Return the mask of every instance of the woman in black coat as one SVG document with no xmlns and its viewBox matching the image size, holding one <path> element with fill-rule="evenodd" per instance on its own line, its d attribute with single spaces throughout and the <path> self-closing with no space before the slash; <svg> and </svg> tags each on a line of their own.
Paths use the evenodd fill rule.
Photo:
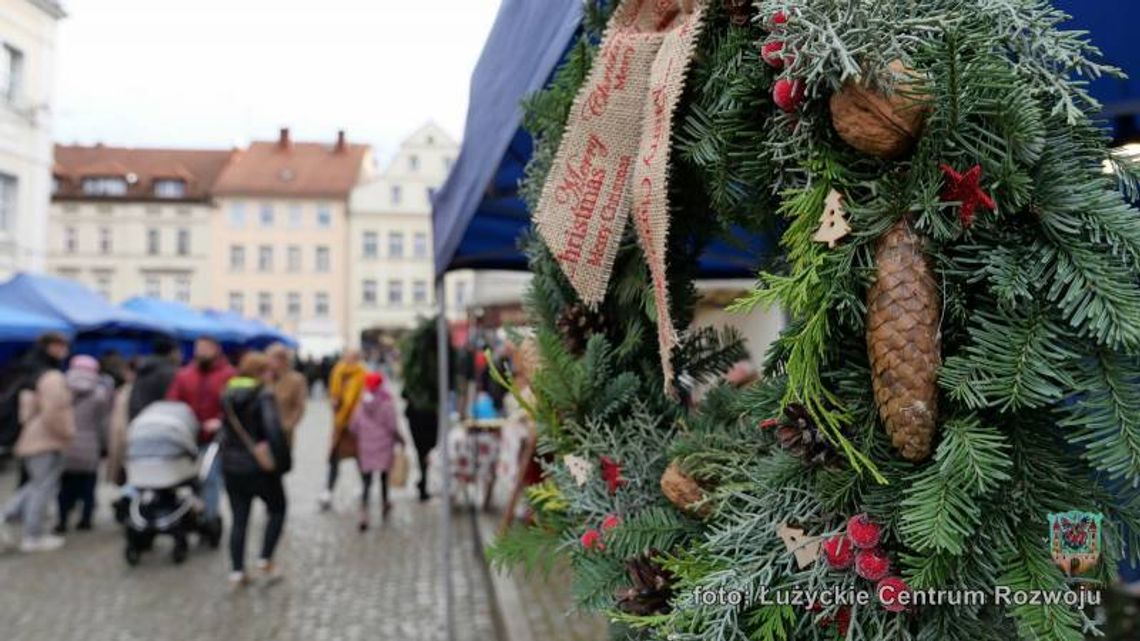
<svg viewBox="0 0 1140 641">
<path fill-rule="evenodd" d="M 280 578 L 273 561 L 273 554 L 283 530 L 287 504 L 282 477 L 292 466 L 289 448 L 279 419 L 274 395 L 266 384 L 270 375 L 268 358 L 260 352 L 248 352 L 241 358 L 237 377 L 230 380 L 222 398 L 225 417 L 220 454 L 226 489 L 232 513 L 230 544 L 232 571 L 229 578 L 231 587 L 241 587 L 250 581 L 244 570 L 245 540 L 253 499 L 261 499 L 266 505 L 269 517 L 258 563 L 259 574 L 268 581 Z"/>
</svg>

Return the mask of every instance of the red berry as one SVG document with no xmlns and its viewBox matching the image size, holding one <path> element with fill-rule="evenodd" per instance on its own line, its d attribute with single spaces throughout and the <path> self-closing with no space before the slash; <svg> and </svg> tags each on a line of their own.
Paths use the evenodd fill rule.
<svg viewBox="0 0 1140 641">
<path fill-rule="evenodd" d="M 855 571 L 857 575 L 871 581 L 877 581 L 887 576 L 890 570 L 891 564 L 890 560 L 886 553 L 878 548 L 867 550 L 861 550 L 856 554 L 855 563 Z"/>
<path fill-rule="evenodd" d="M 788 21 L 788 15 L 783 11 L 777 11 L 770 17 L 769 22 L 773 29 L 778 29 L 783 27 Z"/>
<path fill-rule="evenodd" d="M 904 593 L 910 594 L 910 588 L 901 578 L 892 576 L 882 579 L 876 586 L 876 595 L 882 605 L 887 611 L 894 612 L 901 612 L 907 609 L 907 605 L 898 596 Z"/>
<path fill-rule="evenodd" d="M 583 547 L 588 550 L 595 549 L 595 548 L 599 550 L 604 549 L 604 544 L 601 540 L 601 535 L 597 530 L 589 529 L 582 534 L 580 541 Z"/>
<path fill-rule="evenodd" d="M 760 423 L 760 428 L 766 430 L 773 428 L 779 425 L 780 423 L 779 419 L 775 418 L 768 418 Z"/>
<path fill-rule="evenodd" d="M 854 552 L 854 548 L 845 535 L 840 534 L 832 537 L 823 544 L 825 558 L 830 568 L 838 570 L 847 569 L 853 564 L 855 556 Z"/>
<path fill-rule="evenodd" d="M 601 531 L 606 532 L 619 526 L 622 520 L 615 514 L 608 514 L 603 520 L 601 524 Z"/>
<path fill-rule="evenodd" d="M 860 548 L 867 549 L 876 547 L 879 543 L 881 535 L 881 527 L 871 521 L 865 513 L 851 517 L 847 524 L 847 535 L 851 540 L 853 544 Z"/>
<path fill-rule="evenodd" d="M 846 638 L 851 621 L 851 608 L 848 606 L 841 606 L 837 612 L 836 617 L 836 622 L 839 633 L 841 637 Z"/>
<path fill-rule="evenodd" d="M 782 69 L 784 65 L 784 59 L 783 55 L 784 43 L 781 41 L 774 41 L 763 44 L 761 50 L 763 60 L 770 66 L 776 69 Z"/>
<path fill-rule="evenodd" d="M 789 113 L 793 112 L 799 108 L 804 101 L 805 95 L 805 90 L 804 83 L 799 79 L 780 78 L 773 84 L 773 100 L 778 107 L 782 110 Z"/>
</svg>

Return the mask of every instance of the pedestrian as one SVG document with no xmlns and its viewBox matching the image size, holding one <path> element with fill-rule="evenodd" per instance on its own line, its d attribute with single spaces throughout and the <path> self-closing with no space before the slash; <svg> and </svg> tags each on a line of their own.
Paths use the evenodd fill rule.
<svg viewBox="0 0 1140 641">
<path fill-rule="evenodd" d="M 394 398 L 384 387 L 382 373 L 370 372 L 365 375 L 365 391 L 351 418 L 350 429 L 357 440 L 357 457 L 363 484 L 359 524 L 360 532 L 369 528 L 368 504 L 374 473 L 380 474 L 382 515 L 386 518 L 391 508 L 388 495 L 388 472 L 393 463 L 395 446 L 405 444 L 399 432 Z"/>
<path fill-rule="evenodd" d="M 272 389 L 277 402 L 281 424 L 290 445 L 293 444 L 295 431 L 304 416 L 307 399 L 307 387 L 305 377 L 294 369 L 291 351 L 283 343 L 274 343 L 267 348 L 266 355 L 269 359 L 272 379 Z"/>
<path fill-rule="evenodd" d="M 357 349 L 349 349 L 331 371 L 329 379 L 329 393 L 333 414 L 333 428 L 328 461 L 329 465 L 326 489 L 319 497 L 319 504 L 322 510 L 328 510 L 332 503 L 332 495 L 338 477 L 340 461 L 346 458 L 354 458 L 356 454 L 356 441 L 348 429 L 349 423 L 364 390 L 365 369 L 361 363 L 361 352 Z"/>
<path fill-rule="evenodd" d="M 65 539 L 44 532 L 44 522 L 48 505 L 58 495 L 60 479 L 64 469 L 64 453 L 75 433 L 75 424 L 71 393 L 61 369 L 69 351 L 69 343 L 64 335 L 49 333 L 39 339 L 30 360 L 29 388 L 19 391 L 19 419 L 21 428 L 14 450 L 28 479 L 5 506 L 2 515 L 3 525 L 0 530 L 0 544 L 11 546 L 16 540 L 9 527 L 19 521 L 22 525 L 21 552 L 51 551 L 62 547 Z"/>
<path fill-rule="evenodd" d="M 218 340 L 205 336 L 195 340 L 193 361 L 177 372 L 166 395 L 166 400 L 183 402 L 189 405 L 201 427 L 198 438 L 200 450 L 204 453 L 220 427 L 222 414 L 221 397 L 227 383 L 235 374 L 234 369 L 226 359 Z M 220 469 L 215 461 L 206 474 L 203 484 L 204 516 L 213 523 L 220 522 L 219 504 L 223 484 Z"/>
<path fill-rule="evenodd" d="M 270 387 L 272 376 L 269 360 L 263 353 L 249 352 L 242 357 L 236 377 L 230 380 L 221 401 L 225 417 L 221 448 L 221 457 L 226 489 L 232 513 L 232 526 L 230 535 L 231 571 L 228 582 L 233 589 L 249 582 L 244 563 L 246 535 L 253 499 L 257 498 L 265 503 L 269 515 L 257 567 L 262 578 L 273 582 L 281 576 L 273 560 L 274 552 L 283 530 L 286 513 L 286 497 L 281 476 L 291 468 L 291 458 L 277 411 L 277 402 Z"/>
<path fill-rule="evenodd" d="M 152 345 L 152 354 L 141 359 L 135 371 L 135 377 L 128 403 L 128 419 L 132 420 L 150 404 L 164 399 L 168 392 L 181 364 L 181 350 L 178 343 L 168 338 L 159 338 Z"/>
<path fill-rule="evenodd" d="M 61 535 L 67 532 L 71 512 L 77 503 L 81 504 L 80 520 L 76 526 L 78 530 L 91 530 L 96 497 L 97 471 L 103 452 L 107 450 L 109 422 L 114 384 L 109 378 L 101 376 L 99 362 L 91 356 L 77 355 L 72 358 L 65 376 L 72 398 L 75 434 L 64 454 L 64 467 L 58 495 L 58 522 L 54 532 Z"/>
</svg>

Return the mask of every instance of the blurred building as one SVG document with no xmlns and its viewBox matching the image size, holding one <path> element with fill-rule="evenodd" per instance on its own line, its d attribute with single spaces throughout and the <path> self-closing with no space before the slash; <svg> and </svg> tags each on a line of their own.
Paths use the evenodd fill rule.
<svg viewBox="0 0 1140 641">
<path fill-rule="evenodd" d="M 57 22 L 66 14 L 54 0 L 0 0 L 0 280 L 19 270 L 38 270 L 43 269 L 52 172 L 51 109 L 53 101 Z"/>
<path fill-rule="evenodd" d="M 215 209 L 211 189 L 235 151 L 219 150 L 138 149 L 102 146 L 60 146 L 55 147 L 52 201 L 49 218 L 48 269 L 58 275 L 81 281 L 114 302 L 138 295 L 175 300 L 197 306 L 211 304 L 211 224 Z"/>
<path fill-rule="evenodd" d="M 213 279 L 213 306 L 261 319 L 298 337 L 305 352 L 330 353 L 341 348 L 349 330 L 348 286 L 350 237 L 347 211 L 350 194 L 359 181 L 368 179 L 372 162 L 369 146 L 348 143 L 343 132 L 326 142 L 293 142 L 288 129 L 282 129 L 276 142 L 255 142 L 247 149 L 237 151 L 213 188 L 219 206 L 211 227 L 211 268 Z"/>
<path fill-rule="evenodd" d="M 417 317 L 434 315 L 435 299 L 433 269 L 431 202 L 435 191 L 445 180 L 458 152 L 458 145 L 450 135 L 434 123 L 427 123 L 404 140 L 385 170 L 355 188 L 350 199 L 349 226 L 351 340 L 368 344 L 378 342 L 383 335 L 392 336 L 414 326 Z M 467 297 L 469 276 L 450 283 L 448 295 Z"/>
</svg>

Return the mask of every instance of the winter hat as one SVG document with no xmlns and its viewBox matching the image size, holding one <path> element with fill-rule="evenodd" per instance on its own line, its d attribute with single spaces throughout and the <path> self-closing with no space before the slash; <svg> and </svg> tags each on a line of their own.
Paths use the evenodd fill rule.
<svg viewBox="0 0 1140 641">
<path fill-rule="evenodd" d="M 383 382 L 383 375 L 379 372 L 370 372 L 365 375 L 365 386 L 368 391 L 373 392 L 380 387 Z"/>
<path fill-rule="evenodd" d="M 93 373 L 97 373 L 101 370 L 98 362 L 95 358 L 88 355 L 76 355 L 71 358 L 69 362 L 69 367 L 70 369 L 87 371 Z"/>
</svg>

